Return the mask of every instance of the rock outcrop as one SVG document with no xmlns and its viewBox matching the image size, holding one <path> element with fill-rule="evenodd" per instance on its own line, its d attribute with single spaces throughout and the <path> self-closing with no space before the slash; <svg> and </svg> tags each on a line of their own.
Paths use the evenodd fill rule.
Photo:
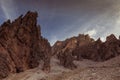
<svg viewBox="0 0 120 80">
<path fill-rule="evenodd" d="M 76 56 L 77 58 L 77 56 L 73 54 L 73 52 L 78 46 L 82 46 L 92 42 L 95 41 L 93 39 L 89 37 L 89 35 L 80 34 L 78 37 L 74 37 L 67 39 L 64 41 L 58 41 L 53 45 L 52 49 L 52 53 L 57 56 L 60 61 L 60 64 L 64 66 L 65 67 L 67 67 L 71 69 L 77 68 L 76 67 L 73 62 L 75 58 Z"/>
<path fill-rule="evenodd" d="M 99 37 L 99 39 L 95 41 L 95 40 L 89 37 L 89 35 L 84 35 L 82 34 L 76 37 L 74 37 L 64 40 L 66 41 L 60 41 L 56 42 L 54 46 L 52 47 L 53 49 L 52 48 L 52 53 L 57 56 L 60 61 L 61 65 L 65 66 L 63 67 L 71 68 L 75 67 L 74 63 L 73 62 L 74 60 L 78 60 L 87 59 L 95 61 L 104 61 L 110 59 L 119 55 L 120 53 L 120 40 L 118 39 L 112 34 L 106 38 L 106 41 L 104 42 L 101 41 Z"/>
<path fill-rule="evenodd" d="M 116 38 L 112 33 L 111 35 L 107 37 L 105 42 L 101 45 L 101 49 L 100 52 L 101 50 L 100 54 L 102 55 L 100 55 L 102 60 L 105 60 L 103 61 L 110 59 L 119 55 L 120 55 L 120 40 Z"/>
<path fill-rule="evenodd" d="M 14 21 L 12 22 L 10 22 L 10 20 L 7 21 L 0 26 L 0 78 L 3 78 L 9 75 L 9 73 L 18 73 L 24 71 L 28 69 L 34 68 L 40 65 L 40 60 L 43 60 L 44 63 L 43 70 L 45 70 L 49 71 L 50 69 L 50 61 L 51 51 L 51 47 L 48 41 L 41 36 L 40 27 L 41 26 L 37 25 L 37 18 L 38 14 L 35 12 L 30 12 L 30 11 L 24 16 L 22 16 L 22 15 Z"/>
</svg>

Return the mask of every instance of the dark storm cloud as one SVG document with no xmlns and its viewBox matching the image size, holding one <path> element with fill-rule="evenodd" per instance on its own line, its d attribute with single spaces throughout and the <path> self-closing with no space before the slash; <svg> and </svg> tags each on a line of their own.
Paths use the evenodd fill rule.
<svg viewBox="0 0 120 80">
<path fill-rule="evenodd" d="M 118 0 L 22 0 L 0 0 L 0 10 L 3 17 L 4 14 L 5 18 L 9 18 L 13 19 L 20 15 L 20 14 L 24 14 L 29 10 L 33 11 L 37 11 L 39 13 L 38 24 L 40 24 L 42 28 L 42 34 L 47 38 L 48 38 L 52 45 L 56 40 L 62 40 L 68 37 L 70 37 L 76 35 L 80 33 L 89 33 L 92 37 L 97 38 L 99 36 L 103 38 L 107 35 L 111 33 L 115 33 L 116 35 L 120 34 L 119 30 L 120 22 L 120 5 L 119 7 L 120 1 Z"/>
</svg>

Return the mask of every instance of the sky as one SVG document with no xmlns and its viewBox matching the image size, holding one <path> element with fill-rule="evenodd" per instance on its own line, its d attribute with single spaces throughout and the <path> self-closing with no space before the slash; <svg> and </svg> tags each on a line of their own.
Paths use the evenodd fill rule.
<svg viewBox="0 0 120 80">
<path fill-rule="evenodd" d="M 109 34 L 114 34 L 118 37 L 120 34 L 120 0 L 0 0 L 0 24 L 1 24 L 8 19 L 13 20 L 15 19 L 22 14 L 24 14 L 28 11 L 37 11 L 38 13 L 38 24 L 41 24 L 42 36 L 48 39 L 52 46 L 57 40 L 65 40 L 65 39 L 73 36 L 77 36 L 79 34 L 88 34 L 95 39 L 99 38 L 99 37 L 104 41 L 106 36 L 111 35 Z"/>
</svg>

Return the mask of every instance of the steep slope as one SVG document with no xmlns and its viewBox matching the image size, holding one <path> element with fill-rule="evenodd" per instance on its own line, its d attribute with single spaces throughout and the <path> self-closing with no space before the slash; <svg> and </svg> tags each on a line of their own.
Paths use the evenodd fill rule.
<svg viewBox="0 0 120 80">
<path fill-rule="evenodd" d="M 51 48 L 49 42 L 41 36 L 40 27 L 41 26 L 37 25 L 37 18 L 38 14 L 35 12 L 30 12 L 30 11 L 24 16 L 22 16 L 22 15 L 14 21 L 12 22 L 9 20 L 1 25 L 0 28 L 0 78 L 3 78 L 9 75 L 9 73 L 18 73 L 24 71 L 28 69 L 37 67 L 40 63 L 40 60 L 43 60 L 44 64 L 43 69 L 45 70 L 49 70 L 50 68 L 50 62 Z"/>
</svg>

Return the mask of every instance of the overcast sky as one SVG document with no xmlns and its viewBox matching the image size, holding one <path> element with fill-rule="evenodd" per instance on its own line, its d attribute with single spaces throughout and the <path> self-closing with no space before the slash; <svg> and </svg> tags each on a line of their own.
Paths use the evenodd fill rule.
<svg viewBox="0 0 120 80">
<path fill-rule="evenodd" d="M 38 20 L 38 24 L 40 24 L 42 29 L 42 35 L 49 40 L 52 45 L 56 40 L 63 40 L 67 38 L 72 36 L 76 36 L 79 34 L 85 33 L 86 34 L 88 33 L 92 37 L 96 39 L 100 36 L 102 40 L 105 40 L 105 36 L 106 36 L 112 33 L 116 35 L 117 37 L 120 33 L 120 0 L 0 0 L 0 24 L 6 20 L 9 19 L 13 20 L 19 16 L 19 15 L 24 14 L 29 10 L 33 11 L 37 11 L 39 15 Z"/>
</svg>

